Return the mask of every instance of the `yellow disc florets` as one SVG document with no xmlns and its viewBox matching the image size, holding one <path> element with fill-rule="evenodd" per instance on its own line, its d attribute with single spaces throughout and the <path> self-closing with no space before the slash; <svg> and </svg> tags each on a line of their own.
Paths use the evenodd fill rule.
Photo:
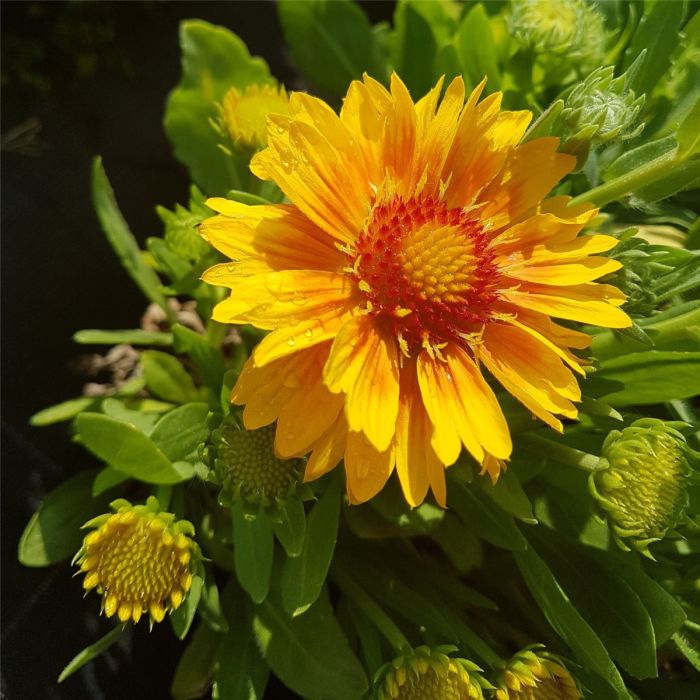
<svg viewBox="0 0 700 700">
<path fill-rule="evenodd" d="M 376 700 L 463 700 L 483 698 L 483 688 L 490 688 L 489 683 L 479 675 L 480 668 L 466 659 L 453 658 L 447 655 L 455 647 L 438 647 L 433 649 L 423 646 L 395 659 L 380 671 L 380 679 L 375 694 Z"/>
<path fill-rule="evenodd" d="M 508 662 L 498 678 L 495 696 L 496 700 L 577 700 L 583 696 L 577 682 L 558 658 L 544 651 L 542 646 L 538 645 L 524 649 L 513 656 Z"/>
<path fill-rule="evenodd" d="M 214 433 L 213 440 L 216 455 L 215 464 L 216 474 L 224 489 L 224 493 L 234 498 L 240 497 L 249 503 L 269 505 L 287 498 L 301 479 L 303 464 L 302 459 L 281 459 L 276 456 L 274 450 L 274 426 L 268 426 L 255 430 L 246 430 L 241 428 L 233 416 L 228 416 Z"/>
<path fill-rule="evenodd" d="M 254 148 L 261 148 L 267 145 L 267 114 L 274 114 L 289 115 L 289 98 L 284 88 L 270 85 L 262 85 L 254 84 L 249 86 L 242 91 L 236 88 L 232 88 L 225 94 L 221 108 L 221 121 L 226 132 L 234 145 L 244 146 Z"/>
<path fill-rule="evenodd" d="M 132 506 L 127 500 L 119 499 L 111 504 L 115 513 L 102 515 L 86 523 L 85 527 L 94 528 L 84 539 L 82 547 L 76 556 L 77 562 L 85 576 L 83 587 L 88 591 L 94 588 L 102 595 L 102 607 L 108 618 L 116 615 L 122 623 L 131 620 L 137 622 L 146 611 L 153 623 L 163 621 L 166 612 L 176 609 L 181 605 L 191 586 L 193 557 L 199 557 L 199 548 L 190 538 L 194 533 L 194 527 L 187 521 L 176 521 L 173 514 L 159 511 L 160 507 L 157 499 L 150 497 L 145 505 Z"/>
<path fill-rule="evenodd" d="M 624 549 L 629 549 L 628 543 L 647 555 L 649 543 L 663 538 L 668 530 L 676 525 L 682 517 L 688 502 L 687 488 L 691 462 L 696 457 L 687 445 L 684 437 L 676 428 L 677 424 L 654 419 L 640 419 L 622 431 L 612 431 L 605 440 L 599 464 L 589 479 L 589 487 L 603 515 L 607 518 L 618 543 Z"/>
</svg>

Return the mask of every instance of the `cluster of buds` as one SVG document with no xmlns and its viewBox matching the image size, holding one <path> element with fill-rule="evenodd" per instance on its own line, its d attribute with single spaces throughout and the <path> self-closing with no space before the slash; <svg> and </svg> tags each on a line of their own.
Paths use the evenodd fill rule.
<svg viewBox="0 0 700 700">
<path fill-rule="evenodd" d="M 688 446 L 684 436 L 678 429 L 687 425 L 644 417 L 621 431 L 612 431 L 605 440 L 598 466 L 589 477 L 589 488 L 602 518 L 606 519 L 619 546 L 627 551 L 633 548 L 650 557 L 648 545 L 659 540 L 683 520 L 689 500 L 687 488 L 693 472 L 693 466 L 700 466 L 700 455 Z"/>
<path fill-rule="evenodd" d="M 645 100 L 645 95 L 638 96 L 629 88 L 630 80 L 639 66 L 633 65 L 626 73 L 615 78 L 613 66 L 602 67 L 595 70 L 582 82 L 575 86 L 568 96 L 560 117 L 563 130 L 562 150 L 577 156 L 579 167 L 584 163 L 591 148 L 615 140 L 627 140 L 638 136 L 644 127 L 643 123 L 637 124 L 637 118 Z"/>
<path fill-rule="evenodd" d="M 102 515 L 86 523 L 84 527 L 92 529 L 86 536 L 74 560 L 85 575 L 83 586 L 87 592 L 94 588 L 102 597 L 102 608 L 107 617 L 117 616 L 122 623 L 131 620 L 136 624 L 144 613 L 148 613 L 152 624 L 163 620 L 166 613 L 177 609 L 183 602 L 191 587 L 193 575 L 202 558 L 199 548 L 191 538 L 194 534 L 194 526 L 186 520 L 177 521 L 173 514 L 161 511 L 157 498 L 150 497 L 145 505 L 133 505 L 125 499 L 118 499 L 111 504 L 114 513 Z"/>
</svg>

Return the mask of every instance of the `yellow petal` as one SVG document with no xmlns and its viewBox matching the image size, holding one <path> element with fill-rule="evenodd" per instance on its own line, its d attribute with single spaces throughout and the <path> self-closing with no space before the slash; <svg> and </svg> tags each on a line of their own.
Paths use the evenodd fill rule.
<svg viewBox="0 0 700 700">
<path fill-rule="evenodd" d="M 347 489 L 350 502 L 356 504 L 366 502 L 376 495 L 383 487 L 390 476 L 394 466 L 394 450 L 390 447 L 383 451 L 377 450 L 364 434 L 359 432 L 348 432 L 344 460 L 347 479 Z"/>
<path fill-rule="evenodd" d="M 382 452 L 388 447 L 394 434 L 399 398 L 399 370 L 398 353 L 395 340 L 381 328 L 373 317 L 363 315 L 348 320 L 340 329 L 333 343 L 329 358 L 324 369 L 324 381 L 332 393 L 344 392 L 346 396 L 345 411 L 350 431 L 362 431 L 376 448 Z"/>
<path fill-rule="evenodd" d="M 316 443 L 313 448 L 305 469 L 304 481 L 309 481 L 319 478 L 334 468 L 343 456 L 347 438 L 347 424 L 344 417 L 341 413 L 336 421 Z"/>
<path fill-rule="evenodd" d="M 501 268 L 502 273 L 511 278 L 546 285 L 567 286 L 587 283 L 620 269 L 623 265 L 619 261 L 597 256 L 593 256 L 574 262 L 557 265 L 537 265 L 529 264 L 511 265 L 505 268 Z"/>
</svg>

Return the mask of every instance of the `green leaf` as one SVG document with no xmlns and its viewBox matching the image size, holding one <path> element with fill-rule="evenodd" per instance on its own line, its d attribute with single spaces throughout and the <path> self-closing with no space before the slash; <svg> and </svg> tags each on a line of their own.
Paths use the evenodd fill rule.
<svg viewBox="0 0 700 700">
<path fill-rule="evenodd" d="M 546 564 L 531 547 L 514 553 L 517 565 L 529 589 L 549 623 L 575 653 L 578 660 L 582 665 L 604 678 L 615 691 L 619 700 L 632 700 L 619 673 L 602 642 L 571 602 Z"/>
<path fill-rule="evenodd" d="M 684 656 L 697 671 L 700 671 L 700 625 L 691 621 L 686 621 L 682 628 L 672 636 L 672 640 Z"/>
<path fill-rule="evenodd" d="M 221 605 L 218 587 L 215 581 L 210 580 L 203 586 L 198 612 L 203 621 L 210 627 L 216 631 L 224 633 L 228 631 L 229 627 Z"/>
<path fill-rule="evenodd" d="M 464 573 L 481 564 L 482 558 L 482 547 L 481 542 L 471 529 L 463 524 L 461 520 L 452 513 L 447 512 L 443 520 L 431 535 L 432 539 L 441 547 L 454 567 L 459 571 Z"/>
<path fill-rule="evenodd" d="M 453 479 L 448 490 L 448 504 L 465 524 L 473 529 L 480 537 L 493 545 L 514 551 L 521 550 L 527 548 L 527 542 L 510 515 L 494 504 L 475 494 L 471 488 Z"/>
<path fill-rule="evenodd" d="M 155 395 L 164 400 L 182 404 L 198 400 L 199 393 L 191 377 L 186 371 L 178 359 L 168 354 L 159 351 L 151 350 L 142 353 L 141 358 L 144 374 L 148 387 Z"/>
<path fill-rule="evenodd" d="M 217 393 L 220 391 L 225 370 L 222 354 L 208 343 L 204 336 L 179 324 L 174 324 L 172 328 L 174 339 L 174 348 L 177 353 L 189 355 L 192 359 L 201 373 L 201 377 L 205 384 Z"/>
<path fill-rule="evenodd" d="M 195 631 L 189 644 L 182 655 L 175 671 L 170 691 L 174 700 L 194 700 L 202 697 L 211 686 L 217 657 L 217 653 L 222 640 L 222 635 L 212 630 L 205 624 L 200 624 Z"/>
<path fill-rule="evenodd" d="M 82 442 L 88 450 L 117 470 L 134 478 L 148 483 L 161 484 L 173 484 L 183 481 L 183 477 L 170 461 L 147 436 L 131 425 L 98 413 L 83 413 L 76 418 L 76 426 Z"/>
<path fill-rule="evenodd" d="M 251 57 L 243 41 L 229 30 L 200 20 L 189 20 L 182 23 L 180 29 L 180 42 L 182 53 L 182 78 L 178 86 L 170 93 L 167 103 L 164 123 L 166 132 L 174 148 L 175 156 L 189 168 L 191 178 L 210 196 L 222 196 L 233 187 L 241 187 L 241 177 L 247 177 L 247 158 L 239 159 L 237 163 L 218 148 L 220 138 L 209 121 L 217 117 L 217 104 L 231 87 L 242 89 L 251 84 L 265 84 L 274 83 L 266 63 L 262 59 Z"/>
<path fill-rule="evenodd" d="M 86 664 L 100 655 L 113 644 L 117 641 L 125 629 L 125 625 L 119 625 L 113 629 L 100 639 L 77 654 L 62 671 L 57 680 L 58 684 L 62 682 L 72 675 Z"/>
<path fill-rule="evenodd" d="M 292 619 L 284 611 L 278 590 L 274 591 L 255 611 L 253 622 L 253 631 L 262 654 L 270 667 L 283 683 L 296 693 L 307 698 L 323 698 L 327 700 L 356 700 L 368 690 L 367 678 L 359 662 L 352 652 L 332 609 L 325 589 L 317 600 L 304 614 Z"/>
<path fill-rule="evenodd" d="M 150 345 L 167 346 L 172 345 L 173 341 L 172 333 L 154 332 L 146 331 L 141 329 L 119 330 L 104 330 L 86 329 L 77 332 L 73 335 L 73 339 L 76 343 L 83 344 L 108 345 L 126 344 L 135 345 Z"/>
<path fill-rule="evenodd" d="M 155 426 L 150 436 L 151 439 L 167 458 L 173 461 L 184 460 L 193 453 L 206 438 L 209 432 L 206 422 L 209 411 L 208 406 L 203 403 L 190 403 L 178 407 L 164 415 Z"/>
<path fill-rule="evenodd" d="M 56 405 L 43 409 L 32 416 L 29 420 L 30 424 L 34 426 L 41 427 L 65 421 L 70 420 L 83 411 L 96 408 L 101 399 L 90 397 L 81 397 L 68 400 Z"/>
<path fill-rule="evenodd" d="M 483 5 L 479 3 L 472 8 L 463 19 L 456 36 L 456 46 L 464 71 L 469 77 L 470 85 L 477 85 L 487 75 L 488 81 L 485 90 L 486 94 L 497 91 L 500 87 L 501 79 L 497 61 L 497 53 L 492 34 L 490 22 Z"/>
<path fill-rule="evenodd" d="M 656 202 L 667 198 L 675 194 L 700 187 L 700 160 L 696 159 L 683 161 L 679 160 L 671 171 L 648 185 L 640 188 L 636 191 L 636 196 L 648 203 Z"/>
<path fill-rule="evenodd" d="M 106 491 L 122 483 L 128 479 L 128 476 L 108 466 L 100 470 L 95 477 L 92 488 L 92 496 L 95 497 L 100 495 Z"/>
<path fill-rule="evenodd" d="M 84 523 L 107 509 L 110 498 L 106 496 L 98 499 L 92 499 L 92 486 L 97 470 L 93 469 L 81 472 L 62 483 L 46 497 L 37 512 L 33 514 L 20 539 L 18 547 L 18 558 L 21 563 L 30 567 L 44 567 L 72 557 L 81 546 L 83 535 L 81 528 Z"/>
<path fill-rule="evenodd" d="M 194 619 L 197 608 L 199 604 L 204 583 L 200 576 L 193 576 L 191 588 L 183 602 L 177 610 L 173 611 L 170 616 L 170 620 L 175 636 L 180 640 L 184 639 L 187 635 Z"/>
<path fill-rule="evenodd" d="M 301 553 L 304 545 L 306 526 L 306 518 L 304 504 L 299 498 L 289 497 L 279 508 L 281 518 L 281 522 L 273 522 L 273 530 L 278 540 L 285 550 L 289 557 L 298 557 Z"/>
<path fill-rule="evenodd" d="M 277 4 L 278 15 L 295 63 L 300 70 L 322 88 L 335 95 L 344 95 L 351 81 L 362 77 L 365 71 L 377 78 L 382 77 L 376 56 L 376 49 L 370 24 L 361 8 L 348 0 L 287 0 Z"/>
<path fill-rule="evenodd" d="M 657 677 L 656 647 L 654 631 L 650 617 L 636 593 L 615 570 L 604 566 L 600 560 L 605 554 L 558 536 L 541 528 L 532 533 L 537 539 L 539 553 L 544 557 L 574 605 L 599 636 L 612 656 L 631 674 L 638 678 Z"/>
<path fill-rule="evenodd" d="M 323 586 L 332 559 L 337 537 L 340 502 L 340 480 L 336 478 L 330 482 L 322 495 L 311 511 L 307 520 L 303 546 L 301 553 L 298 557 L 287 559 L 282 572 L 282 596 L 285 608 L 291 615 L 296 616 L 307 610 L 318 597 Z"/>
<path fill-rule="evenodd" d="M 495 503 L 507 512 L 526 523 L 531 524 L 538 524 L 534 516 L 531 503 L 524 491 L 515 473 L 510 470 L 505 470 L 500 475 L 495 485 L 492 484 L 489 477 L 485 475 L 476 479 L 477 483 Z"/>
<path fill-rule="evenodd" d="M 222 700 L 263 700 L 270 670 L 258 651 L 255 638 L 251 633 L 248 625 L 238 619 L 233 621 L 228 632 L 222 641 L 218 654 L 218 667 L 215 678 L 219 695 Z"/>
<path fill-rule="evenodd" d="M 158 420 L 158 415 L 153 413 L 148 413 L 130 409 L 122 401 L 110 397 L 103 400 L 101 409 L 104 414 L 122 422 L 128 423 L 147 435 L 149 434 Z"/>
<path fill-rule="evenodd" d="M 237 577 L 241 585 L 255 603 L 259 603 L 265 600 L 269 590 L 274 551 L 274 543 L 272 527 L 264 509 L 260 508 L 255 517 L 248 515 L 240 501 L 235 501 L 231 507 L 233 525 L 234 564 Z"/>
<path fill-rule="evenodd" d="M 92 196 L 95 209 L 103 231 L 113 249 L 123 266 L 137 285 L 149 300 L 161 306 L 170 318 L 172 313 L 160 288 L 161 284 L 157 275 L 146 263 L 136 241 L 119 209 L 112 189 L 103 167 L 101 158 L 97 157 L 93 160 L 92 177 Z"/>
<path fill-rule="evenodd" d="M 650 94 L 670 65 L 671 56 L 677 45 L 681 23 L 686 13 L 686 2 L 669 2 L 655 0 L 641 18 L 630 44 L 627 49 L 623 66 L 626 71 L 643 50 L 648 50 L 645 59 L 634 76 L 628 87 L 638 95 L 645 93 Z"/>
<path fill-rule="evenodd" d="M 622 176 L 655 160 L 673 151 L 677 146 L 677 142 L 675 136 L 668 136 L 644 144 L 633 149 L 625 152 L 613 161 L 604 172 L 604 179 L 607 181 Z"/>
<path fill-rule="evenodd" d="M 432 8 L 437 7 L 439 3 L 420 3 L 408 0 L 400 0 L 396 6 L 394 17 L 394 31 L 391 56 L 393 67 L 415 97 L 425 95 L 434 85 L 433 65 L 437 58 L 437 42 L 429 19 L 421 13 L 421 5 Z"/>
<path fill-rule="evenodd" d="M 604 395 L 605 402 L 613 406 L 643 405 L 693 397 L 700 393 L 700 352 L 648 351 L 632 353 L 618 357 L 614 357 L 601 362 L 600 371 L 596 374 L 596 378 L 621 382 L 625 387 Z"/>
</svg>

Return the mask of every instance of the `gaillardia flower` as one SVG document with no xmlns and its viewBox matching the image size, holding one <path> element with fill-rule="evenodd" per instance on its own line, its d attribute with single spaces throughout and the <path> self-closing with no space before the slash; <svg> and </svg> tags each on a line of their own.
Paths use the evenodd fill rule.
<svg viewBox="0 0 700 700">
<path fill-rule="evenodd" d="M 132 620 L 137 623 L 145 611 L 149 614 L 151 622 L 162 622 L 166 612 L 178 609 L 192 586 L 192 566 L 199 557 L 199 548 L 189 537 L 194 535 L 194 527 L 187 521 L 176 521 L 173 514 L 160 511 L 160 504 L 156 498 L 150 497 L 145 505 L 134 506 L 124 499 L 118 499 L 111 504 L 115 513 L 102 515 L 88 522 L 84 527 L 94 529 L 85 536 L 82 547 L 76 555 L 76 560 L 85 576 L 83 586 L 86 591 L 96 589 L 102 596 L 102 606 L 107 618 L 116 614 L 121 622 Z"/>
<path fill-rule="evenodd" d="M 277 421 L 275 449 L 282 458 L 310 454 L 304 478 L 313 480 L 331 469 L 344 457 L 350 502 L 366 502 L 380 490 L 396 467 L 407 502 L 418 505 L 431 487 L 439 504 L 446 504 L 444 467 L 456 462 L 463 445 L 480 464 L 495 475 L 512 450 L 508 427 L 495 394 L 481 372 L 484 367 L 533 413 L 561 431 L 559 416 L 575 419 L 580 392 L 573 372 L 584 372 L 570 348 L 586 348 L 590 336 L 553 322 L 549 316 L 609 327 L 626 327 L 630 320 L 620 308 L 625 297 L 614 287 L 593 281 L 619 268 L 620 263 L 595 255 L 613 248 L 617 240 L 607 235 L 576 236 L 597 211 L 587 206 L 567 207 L 568 197 L 543 198 L 574 165 L 574 158 L 557 152 L 557 138 L 544 138 L 519 144 L 532 114 L 500 111 L 500 93 L 478 102 L 484 82 L 466 98 L 463 80 L 455 78 L 438 107 L 442 81 L 415 105 L 402 81 L 394 74 L 390 91 L 368 76 L 351 84 L 339 116 L 320 100 L 300 92 L 290 95 L 290 116 L 268 116 L 268 147 L 253 158 L 250 169 L 259 177 L 273 179 L 293 204 L 249 206 L 222 198 L 207 202 L 219 215 L 204 221 L 200 232 L 231 261 L 209 269 L 202 279 L 231 288 L 231 296 L 213 310 L 216 321 L 252 325 L 270 331 L 255 349 L 232 392 L 232 401 L 244 405 L 243 422 L 251 430 Z"/>
<path fill-rule="evenodd" d="M 406 654 L 398 657 L 378 671 L 378 679 L 375 690 L 375 700 L 483 700 L 483 689 L 493 687 L 478 673 L 481 669 L 474 663 L 465 659 L 451 657 L 447 655 L 457 649 L 451 645 L 431 649 L 425 645 L 412 650 Z"/>
<path fill-rule="evenodd" d="M 533 645 L 522 650 L 516 654 L 507 662 L 496 683 L 495 700 L 577 700 L 583 696 L 577 682 L 559 658 L 545 651 L 542 645 Z"/>
</svg>

